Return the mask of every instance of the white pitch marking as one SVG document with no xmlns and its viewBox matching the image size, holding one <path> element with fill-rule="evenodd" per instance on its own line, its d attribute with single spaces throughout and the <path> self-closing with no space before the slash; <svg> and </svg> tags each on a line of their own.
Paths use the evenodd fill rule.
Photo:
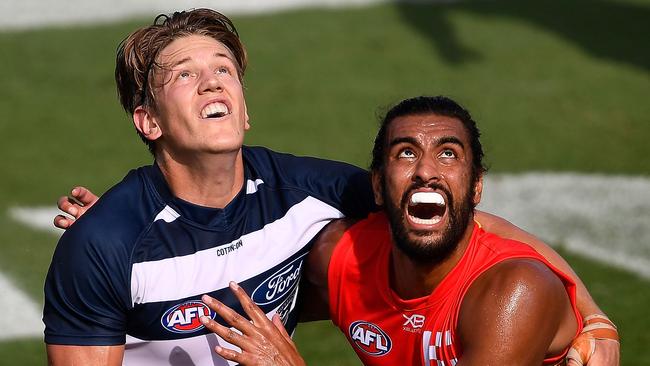
<svg viewBox="0 0 650 366">
<path fill-rule="evenodd" d="M 482 202 L 479 208 L 501 216 L 551 243 L 561 243 L 571 252 L 628 270 L 650 280 L 650 177 L 593 175 L 570 173 L 528 173 L 517 174 L 487 175 Z"/>
<path fill-rule="evenodd" d="M 81 0 L 52 1 L 34 0 L 2 0 L 0 4 L 0 29 L 25 29 L 48 25 L 95 24 L 99 22 L 106 22 L 139 16 L 149 16 L 160 13 L 167 13 L 183 9 L 200 8 L 212 8 L 230 16 L 234 14 L 251 14 L 268 13 L 291 10 L 298 8 L 315 8 L 358 7 L 371 4 L 384 3 L 391 0 L 276 0 L 272 1 L 258 0 L 186 0 L 182 2 L 175 0 L 113 0 L 108 7 L 105 2 Z"/>
<path fill-rule="evenodd" d="M 56 207 L 44 206 L 38 207 L 13 207 L 9 209 L 9 216 L 15 220 L 27 226 L 38 230 L 51 232 L 60 236 L 64 231 L 55 227 L 53 223 L 53 220 L 55 216 L 62 213 Z"/>
<path fill-rule="evenodd" d="M 19 338 L 31 338 L 42 337 L 44 328 L 41 320 L 42 312 L 39 305 L 38 305 L 22 291 L 15 286 L 10 279 L 5 276 L 0 271 L 0 309 L 3 309 L 3 314 L 0 318 L 0 329 L 3 329 L 0 333 L 0 341 Z"/>
</svg>

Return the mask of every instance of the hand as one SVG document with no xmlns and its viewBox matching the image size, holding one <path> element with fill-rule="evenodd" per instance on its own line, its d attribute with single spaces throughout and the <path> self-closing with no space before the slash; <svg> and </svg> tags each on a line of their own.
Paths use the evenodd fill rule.
<svg viewBox="0 0 650 366">
<path fill-rule="evenodd" d="M 618 366 L 620 357 L 620 346 L 618 334 L 615 325 L 606 317 L 602 315 L 592 315 L 585 318 L 584 327 L 581 334 L 573 340 L 571 347 L 567 356 L 567 366 Z"/>
<path fill-rule="evenodd" d="M 64 215 L 57 215 L 54 219 L 54 225 L 59 228 L 63 229 L 67 229 L 93 205 L 98 199 L 96 195 L 85 187 L 76 187 L 72 189 L 70 196 L 63 196 L 59 198 L 57 205 L 60 210 L 72 216 L 72 218 Z"/>
<path fill-rule="evenodd" d="M 202 296 L 203 302 L 230 324 L 235 330 L 223 326 L 206 316 L 201 317 L 201 322 L 210 330 L 226 341 L 240 348 L 241 352 L 217 346 L 215 350 L 220 356 L 228 360 L 247 366 L 264 366 L 268 365 L 285 366 L 306 366 L 295 345 L 286 331 L 278 315 L 274 314 L 272 322 L 267 318 L 265 314 L 248 296 L 242 288 L 232 281 L 229 286 L 252 321 L 249 321 L 227 306 L 207 295 Z"/>
</svg>

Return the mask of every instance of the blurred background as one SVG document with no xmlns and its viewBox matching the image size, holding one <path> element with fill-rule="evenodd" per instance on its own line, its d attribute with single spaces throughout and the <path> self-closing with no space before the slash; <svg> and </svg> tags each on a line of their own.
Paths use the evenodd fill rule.
<svg viewBox="0 0 650 366">
<path fill-rule="evenodd" d="M 113 77 L 115 48 L 131 30 L 150 23 L 157 13 L 207 5 L 232 17 L 249 52 L 250 64 L 244 81 L 252 127 L 246 142 L 300 155 L 313 155 L 367 166 L 379 115 L 400 99 L 422 94 L 451 96 L 469 109 L 478 122 L 490 170 L 482 208 L 504 216 L 548 241 L 572 264 L 598 302 L 620 328 L 623 365 L 650 365 L 650 151 L 650 0 L 449 1 L 433 2 L 310 0 L 256 1 L 141 1 L 137 2 L 3 0 L 0 9 L 0 302 L 0 365 L 45 365 L 41 320 L 43 281 L 59 234 L 50 225 L 56 199 L 76 185 L 85 185 L 100 194 L 120 180 L 129 170 L 152 160 L 117 101 Z M 359 365 L 343 338 L 327 321 L 300 326 L 295 338 L 310 365 Z"/>
</svg>

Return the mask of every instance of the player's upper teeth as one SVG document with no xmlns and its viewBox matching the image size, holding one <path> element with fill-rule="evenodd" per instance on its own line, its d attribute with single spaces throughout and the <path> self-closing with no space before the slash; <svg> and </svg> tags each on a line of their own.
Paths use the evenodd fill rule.
<svg viewBox="0 0 650 366">
<path fill-rule="evenodd" d="M 228 108 L 224 103 L 219 102 L 216 102 L 206 105 L 201 112 L 201 117 L 204 118 L 218 114 L 225 114 L 229 113 Z"/>
<path fill-rule="evenodd" d="M 444 199 L 442 195 L 436 192 L 416 192 L 411 196 L 410 203 L 413 204 L 425 203 L 430 204 L 444 205 L 445 203 Z"/>
</svg>

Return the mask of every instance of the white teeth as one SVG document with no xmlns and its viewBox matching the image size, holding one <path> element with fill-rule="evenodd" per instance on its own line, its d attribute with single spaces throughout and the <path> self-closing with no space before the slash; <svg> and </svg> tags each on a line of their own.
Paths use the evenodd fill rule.
<svg viewBox="0 0 650 366">
<path fill-rule="evenodd" d="M 411 196 L 410 203 L 415 204 L 423 203 L 430 204 L 445 205 L 444 199 L 442 195 L 436 192 L 416 192 Z"/>
<path fill-rule="evenodd" d="M 416 217 L 409 215 L 411 221 L 417 224 L 426 225 L 434 225 L 440 222 L 442 218 L 441 216 L 436 216 L 430 219 L 424 219 Z"/>
<path fill-rule="evenodd" d="M 224 114 L 224 115 L 229 113 L 228 107 L 223 103 L 219 102 L 215 102 L 210 104 L 203 108 L 201 112 L 201 117 L 203 118 L 207 118 L 216 114 Z"/>
</svg>

